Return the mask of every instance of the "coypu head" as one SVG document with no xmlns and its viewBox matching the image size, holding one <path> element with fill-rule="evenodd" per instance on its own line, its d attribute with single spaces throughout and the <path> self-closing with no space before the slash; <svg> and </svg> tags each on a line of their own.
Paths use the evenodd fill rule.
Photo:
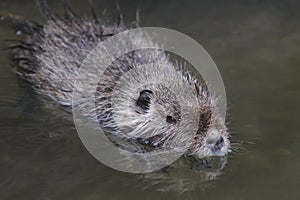
<svg viewBox="0 0 300 200">
<path fill-rule="evenodd" d="M 151 66 L 143 67 L 137 66 L 126 72 L 116 81 L 109 98 L 109 105 L 110 115 L 105 117 L 107 118 L 106 127 L 113 127 L 113 133 L 118 132 L 129 137 L 137 139 L 138 143 L 155 148 L 169 148 L 183 150 L 189 154 L 194 154 L 201 158 L 211 156 L 225 156 L 230 150 L 230 144 L 227 131 L 224 120 L 219 116 L 215 101 L 210 95 L 207 90 L 199 84 L 192 78 L 184 76 L 181 71 L 176 71 L 170 63 L 165 64 L 163 67 L 156 64 L 151 64 Z M 100 107 L 102 111 L 104 107 Z M 102 112 L 101 116 L 104 116 Z"/>
<path fill-rule="evenodd" d="M 179 145 L 175 143 L 181 139 L 175 139 L 179 133 L 182 136 L 193 136 L 188 134 L 190 122 L 187 119 L 184 131 L 180 128 L 181 124 L 181 107 L 180 102 L 176 99 L 176 95 L 171 92 L 166 88 L 158 84 L 153 90 L 141 90 L 139 96 L 136 100 L 136 112 L 141 118 L 141 114 L 146 120 L 138 124 L 143 127 L 152 127 L 152 129 L 144 130 L 141 132 L 144 134 L 150 135 L 155 132 L 154 137 L 146 138 L 142 141 L 147 144 L 155 146 L 163 146 L 168 142 L 165 140 L 175 140 L 174 146 Z M 191 116 L 195 115 L 199 115 L 199 120 L 197 128 L 198 128 L 192 140 L 184 139 L 182 141 L 190 145 L 187 151 L 200 157 L 215 156 L 223 156 L 227 154 L 229 150 L 229 142 L 227 130 L 223 120 L 213 111 L 213 106 L 212 104 L 208 106 L 203 104 L 201 105 L 202 98 L 199 102 L 198 109 L 193 106 L 185 109 L 185 112 L 189 112 Z"/>
</svg>

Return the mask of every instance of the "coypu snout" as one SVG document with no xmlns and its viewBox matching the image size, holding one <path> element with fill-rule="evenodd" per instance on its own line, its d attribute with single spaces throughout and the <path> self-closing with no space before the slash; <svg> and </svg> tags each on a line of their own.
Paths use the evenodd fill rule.
<svg viewBox="0 0 300 200">
<path fill-rule="evenodd" d="M 209 146 L 210 144 L 210 148 L 213 150 L 211 151 L 216 151 L 216 152 L 220 150 L 221 150 L 221 149 L 224 145 L 224 138 L 218 130 L 214 128 L 215 129 L 210 129 L 207 133 L 207 134 L 206 138 L 207 137 L 206 141 Z"/>
</svg>

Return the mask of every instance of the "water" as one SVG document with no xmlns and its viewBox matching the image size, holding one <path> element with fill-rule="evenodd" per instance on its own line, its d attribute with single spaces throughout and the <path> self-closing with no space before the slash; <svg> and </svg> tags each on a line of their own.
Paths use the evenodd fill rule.
<svg viewBox="0 0 300 200">
<path fill-rule="evenodd" d="M 27 84 L 17 79 L 11 68 L 8 55 L 1 51 L 0 56 L 0 128 L 0 199 L 148 199 L 291 199 L 300 199 L 299 185 L 300 181 L 300 145 L 299 120 L 300 80 L 298 76 L 300 72 L 300 25 L 299 2 L 295 0 L 285 1 L 270 1 L 248 0 L 242 1 L 208 1 L 119 1 L 126 17 L 130 21 L 134 19 L 135 9 L 139 6 L 141 18 L 141 26 L 158 26 L 178 30 L 192 37 L 205 47 L 218 66 L 224 81 L 228 98 L 228 119 L 233 141 L 244 141 L 243 149 L 236 154 L 229 156 L 226 167 L 221 170 L 221 174 L 209 181 L 204 181 L 202 175 L 184 164 L 167 174 L 152 174 L 140 175 L 118 172 L 103 165 L 93 158 L 84 148 L 77 135 L 72 122 L 64 112 L 54 106 L 44 105 Z M 30 0 L 6 0 L 0 2 L 0 10 L 5 10 L 38 21 L 42 21 L 34 2 Z M 3 39 L 20 38 L 13 31 L 4 26 L 0 26 L 0 48 L 6 47 Z M 68 0 L 75 11 L 86 17 L 89 9 L 85 2 Z M 107 7 L 107 13 L 112 13 L 113 3 L 107 1 L 96 2 L 100 12 Z M 62 11 L 59 1 L 50 1 L 50 7 L 58 12 Z M 175 186 L 161 179 L 177 180 Z M 186 181 L 190 181 L 190 187 L 185 191 L 183 186 Z"/>
</svg>

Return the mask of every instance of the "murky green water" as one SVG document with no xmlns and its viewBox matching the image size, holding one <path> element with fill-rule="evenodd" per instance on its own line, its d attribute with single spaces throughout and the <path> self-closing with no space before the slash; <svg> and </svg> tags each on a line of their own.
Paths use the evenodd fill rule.
<svg viewBox="0 0 300 200">
<path fill-rule="evenodd" d="M 0 199 L 29 199 L 49 200 L 56 199 L 210 199 L 300 199 L 300 145 L 299 118 L 300 108 L 298 104 L 300 99 L 300 5 L 299 1 L 262 1 L 256 0 L 234 1 L 119 1 L 128 21 L 134 20 L 135 8 L 140 7 L 141 26 L 157 26 L 178 30 L 192 37 L 205 47 L 218 66 L 225 84 L 229 103 L 228 119 L 234 141 L 244 140 L 243 150 L 228 157 L 226 167 L 221 170 L 221 174 L 208 181 L 204 181 L 203 175 L 184 164 L 169 173 L 163 173 L 139 175 L 118 172 L 103 165 L 92 157 L 83 146 L 68 115 L 54 106 L 45 105 L 27 84 L 17 79 L 11 68 L 8 56 L 5 52 L 0 52 L 0 189 Z M 0 10 L 5 10 L 32 19 L 42 21 L 34 1 L 29 0 L 0 1 Z M 18 38 L 12 30 L 0 24 L 0 49 L 5 47 L 4 39 Z M 87 16 L 89 8 L 84 1 L 69 1 L 75 10 L 83 16 Z M 113 9 L 113 3 L 108 1 L 97 2 L 100 13 L 105 7 L 110 14 Z M 49 1 L 50 7 L 58 12 L 62 11 L 59 1 Z"/>
</svg>

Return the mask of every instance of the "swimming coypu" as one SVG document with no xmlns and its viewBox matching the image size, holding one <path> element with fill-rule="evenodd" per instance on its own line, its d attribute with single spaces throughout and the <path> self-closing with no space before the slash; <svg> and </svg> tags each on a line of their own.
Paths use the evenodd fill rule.
<svg viewBox="0 0 300 200">
<path fill-rule="evenodd" d="M 85 105 L 84 100 L 78 103 L 82 114 L 98 121 L 102 129 L 109 134 L 124 136 L 131 138 L 141 144 L 153 148 L 159 148 L 183 146 L 187 154 L 194 154 L 201 158 L 211 156 L 224 156 L 230 151 L 229 135 L 224 121 L 219 115 L 215 99 L 210 95 L 205 86 L 200 84 L 186 71 L 181 71 L 163 50 L 145 49 L 130 52 L 116 59 L 100 76 L 95 96 L 95 110 L 89 110 Z M 83 91 L 87 88 L 80 88 L 80 84 L 73 84 L 78 75 L 80 67 L 85 58 L 96 46 L 100 42 L 128 29 L 123 22 L 122 15 L 120 15 L 117 23 L 108 26 L 100 23 L 93 11 L 94 20 L 86 21 L 79 17 L 64 3 L 65 14 L 63 18 L 57 16 L 51 13 L 46 5 L 40 7 L 47 20 L 43 26 L 34 22 L 12 19 L 26 37 L 9 48 L 16 63 L 16 72 L 23 78 L 33 84 L 40 93 L 48 97 L 61 106 L 71 107 L 73 105 L 72 98 L 72 91 Z M 131 45 L 134 46 L 140 43 L 147 44 L 154 44 L 149 37 L 138 34 L 133 38 L 122 42 L 117 46 L 108 48 L 117 48 L 121 49 Z M 197 130 L 191 130 L 192 124 L 197 124 Z M 185 132 L 196 132 L 193 136 L 188 136 Z M 104 52 L 98 52 L 100 62 Z M 148 63 L 152 65 L 147 67 L 140 67 Z M 97 67 L 103 68 L 101 61 Z M 93 68 L 88 75 L 93 76 Z M 184 117 L 182 111 L 189 114 Z"/>
</svg>

